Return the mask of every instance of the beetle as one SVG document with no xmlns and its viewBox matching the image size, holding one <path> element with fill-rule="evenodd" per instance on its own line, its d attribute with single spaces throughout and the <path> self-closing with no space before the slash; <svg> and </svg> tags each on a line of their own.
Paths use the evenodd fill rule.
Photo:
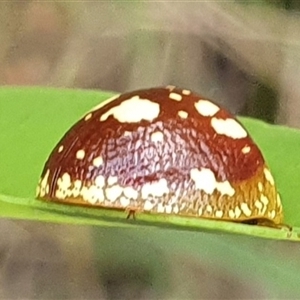
<svg viewBox="0 0 300 300">
<path fill-rule="evenodd" d="M 170 86 L 137 90 L 119 94 L 101 103 L 82 117 L 62 138 L 53 150 L 44 166 L 37 189 L 37 198 L 42 200 L 104 208 L 121 209 L 131 213 L 136 211 L 246 223 L 278 225 L 283 223 L 283 208 L 272 174 L 260 150 L 247 131 L 234 115 L 214 102 L 188 90 Z"/>
</svg>

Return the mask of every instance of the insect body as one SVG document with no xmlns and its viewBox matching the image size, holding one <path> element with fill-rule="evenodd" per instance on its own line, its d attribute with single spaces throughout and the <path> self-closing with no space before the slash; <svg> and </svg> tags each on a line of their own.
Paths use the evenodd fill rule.
<svg viewBox="0 0 300 300">
<path fill-rule="evenodd" d="M 217 104 L 189 91 L 169 86 L 165 88 L 152 88 L 121 94 L 102 103 L 89 112 L 68 131 L 53 150 L 44 167 L 37 190 L 37 199 L 66 203 L 156 213 L 224 220 L 238 222 L 248 222 L 282 224 L 283 216 L 281 201 L 276 189 L 274 179 L 259 149 L 245 129 L 235 117 Z"/>
</svg>

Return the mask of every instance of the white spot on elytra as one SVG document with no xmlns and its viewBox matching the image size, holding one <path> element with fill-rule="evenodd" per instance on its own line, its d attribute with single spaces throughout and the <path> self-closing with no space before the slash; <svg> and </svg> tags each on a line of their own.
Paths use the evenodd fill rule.
<svg viewBox="0 0 300 300">
<path fill-rule="evenodd" d="M 198 112 L 200 114 L 203 116 L 212 116 L 216 114 L 220 109 L 219 107 L 210 101 L 206 100 L 199 100 L 199 101 L 194 104 L 194 105 Z"/>
<path fill-rule="evenodd" d="M 198 189 L 202 190 L 208 194 L 212 194 L 216 188 L 222 195 L 226 195 L 233 196 L 235 192 L 235 191 L 232 187 L 228 181 L 221 182 L 217 182 L 214 174 L 210 169 L 202 168 L 200 172 L 199 169 L 193 168 L 190 172 L 191 179 L 195 182 L 195 186 L 197 190 Z"/>
<path fill-rule="evenodd" d="M 109 201 L 114 202 L 116 201 L 118 197 L 122 194 L 123 189 L 122 187 L 118 185 L 114 185 L 114 186 L 107 188 L 106 189 L 106 196 Z"/>
<path fill-rule="evenodd" d="M 93 159 L 93 165 L 98 168 L 102 165 L 103 165 L 103 160 L 102 156 L 99 156 Z"/>
<path fill-rule="evenodd" d="M 208 213 L 212 213 L 213 209 L 211 205 L 207 205 L 206 208 L 206 210 Z"/>
<path fill-rule="evenodd" d="M 275 210 L 272 210 L 269 215 L 271 219 L 274 219 L 276 215 L 276 214 Z"/>
<path fill-rule="evenodd" d="M 132 134 L 133 133 L 129 131 L 125 131 L 123 135 L 123 136 L 127 137 L 125 136 L 131 136 Z"/>
<path fill-rule="evenodd" d="M 104 202 L 104 193 L 102 188 L 105 183 L 104 177 L 100 175 L 96 177 L 95 181 L 95 185 L 87 186 L 83 186 L 83 182 L 77 178 L 72 184 L 70 175 L 68 173 L 64 173 L 57 181 L 57 185 L 58 187 L 54 195 L 59 199 L 64 199 L 68 197 L 72 197 L 76 198 L 80 196 L 83 200 L 88 202 L 92 204 L 96 204 L 98 202 Z"/>
<path fill-rule="evenodd" d="M 192 179 L 195 183 L 195 185 L 196 189 L 199 189 L 204 191 L 208 194 L 212 194 L 214 190 L 216 187 L 216 182 L 214 174 L 210 169 L 203 169 L 200 171 L 197 169 L 195 168 L 190 171 L 191 180 Z"/>
<path fill-rule="evenodd" d="M 246 154 L 250 152 L 251 149 L 250 146 L 244 146 L 242 149 L 242 153 Z"/>
<path fill-rule="evenodd" d="M 234 219 L 235 218 L 235 214 L 233 210 L 229 210 L 229 214 L 228 212 L 230 218 Z"/>
<path fill-rule="evenodd" d="M 158 117 L 160 111 L 160 107 L 158 103 L 152 101 L 147 99 L 140 99 L 139 96 L 135 96 L 127 100 L 124 100 L 121 104 L 117 106 L 112 108 L 100 117 L 100 121 L 105 121 L 109 116 L 113 115 L 113 117 L 122 123 L 135 123 L 139 122 L 143 120 L 151 121 L 157 117 Z"/>
<path fill-rule="evenodd" d="M 186 203 L 181 203 L 180 207 L 180 211 L 181 211 L 187 206 Z"/>
<path fill-rule="evenodd" d="M 172 213 L 173 207 L 172 209 L 172 205 L 165 205 L 165 212 L 168 214 Z"/>
<path fill-rule="evenodd" d="M 61 153 L 63 151 L 64 147 L 65 146 L 61 145 L 58 150 L 58 153 Z"/>
<path fill-rule="evenodd" d="M 125 187 L 124 190 L 124 194 L 127 198 L 136 200 L 138 196 L 138 191 L 137 191 L 131 187 Z"/>
<path fill-rule="evenodd" d="M 257 207 L 259 211 L 262 209 L 263 205 L 259 200 L 256 200 L 255 203 L 255 207 Z"/>
<path fill-rule="evenodd" d="M 178 214 L 179 210 L 179 209 L 178 205 L 174 205 L 173 209 L 173 213 Z"/>
<path fill-rule="evenodd" d="M 57 182 L 60 187 L 64 190 L 68 189 L 71 185 L 71 178 L 69 174 L 70 173 L 64 173 L 61 178 L 59 178 Z"/>
<path fill-rule="evenodd" d="M 222 218 L 223 215 L 223 211 L 222 210 L 218 210 L 215 212 L 215 216 L 218 218 Z"/>
<path fill-rule="evenodd" d="M 82 181 L 78 179 L 77 178 L 74 182 L 74 186 L 76 189 L 80 189 L 82 185 Z"/>
<path fill-rule="evenodd" d="M 165 211 L 164 205 L 161 203 L 160 202 L 157 206 L 157 212 L 160 213 L 164 213 Z"/>
<path fill-rule="evenodd" d="M 78 197 L 80 195 L 80 191 L 82 186 L 82 181 L 80 180 L 75 180 L 74 185 L 74 187 L 71 194 L 74 197 Z"/>
<path fill-rule="evenodd" d="M 98 175 L 95 179 L 95 183 L 97 187 L 103 188 L 105 185 L 105 179 L 103 175 Z"/>
<path fill-rule="evenodd" d="M 155 131 L 157 132 L 153 132 L 150 137 L 152 142 L 163 142 L 164 140 L 164 136 L 162 132 L 160 131 Z"/>
<path fill-rule="evenodd" d="M 241 205 L 241 209 L 244 214 L 248 217 L 251 216 L 252 213 L 247 203 L 242 203 Z"/>
<path fill-rule="evenodd" d="M 92 115 L 92 113 L 88 113 L 85 117 L 84 120 L 87 121 L 90 119 L 91 119 Z"/>
<path fill-rule="evenodd" d="M 83 186 L 80 192 L 80 194 L 85 202 L 86 201 L 87 201 L 89 197 L 88 192 L 89 192 L 89 188 L 85 186 Z"/>
<path fill-rule="evenodd" d="M 201 216 L 203 213 L 203 208 L 201 206 L 198 211 L 198 215 Z"/>
<path fill-rule="evenodd" d="M 240 217 L 241 213 L 241 211 L 239 207 L 237 206 L 236 206 L 234 211 L 235 213 L 235 217 L 238 218 Z"/>
<path fill-rule="evenodd" d="M 211 125 L 218 134 L 225 135 L 234 139 L 238 139 L 247 137 L 247 133 L 245 129 L 235 120 L 230 118 L 223 120 L 225 119 L 220 119 L 213 117 L 211 120 Z"/>
<path fill-rule="evenodd" d="M 40 187 L 38 191 L 41 197 L 45 196 L 46 192 L 47 194 L 46 188 L 48 184 L 49 174 L 50 176 L 50 170 L 48 169 L 45 174 L 40 183 Z"/>
<path fill-rule="evenodd" d="M 179 94 L 173 92 L 169 94 L 169 98 L 176 101 L 181 101 L 182 100 L 182 96 Z"/>
<path fill-rule="evenodd" d="M 188 113 L 185 111 L 180 110 L 179 112 L 178 110 L 178 115 L 182 118 L 186 119 L 188 117 Z"/>
<path fill-rule="evenodd" d="M 144 210 L 149 211 L 153 209 L 156 204 L 156 202 L 152 200 L 146 200 L 144 206 Z"/>
<path fill-rule="evenodd" d="M 99 200 L 102 201 L 104 200 L 104 194 L 102 189 L 98 188 L 94 185 L 89 188 L 89 196 L 87 200 L 91 203 L 94 204 L 98 202 Z"/>
<path fill-rule="evenodd" d="M 104 194 L 102 189 L 94 185 L 93 185 L 89 187 L 83 187 L 81 191 L 81 194 L 84 200 L 92 204 L 95 204 L 100 201 L 101 202 L 105 201 L 104 200 Z"/>
<path fill-rule="evenodd" d="M 58 178 L 57 183 L 58 189 L 57 189 L 55 194 L 56 198 L 61 199 L 65 199 L 69 190 L 69 189 L 71 185 L 71 178 L 69 174 L 67 173 L 65 173 L 61 176 L 63 177 Z"/>
<path fill-rule="evenodd" d="M 109 176 L 107 181 L 108 183 L 108 185 L 114 185 L 116 182 L 117 184 L 118 178 L 117 176 Z"/>
<path fill-rule="evenodd" d="M 266 206 L 268 205 L 269 201 L 267 197 L 265 195 L 261 194 L 260 199 L 262 203 Z"/>
<path fill-rule="evenodd" d="M 93 164 L 95 167 L 99 167 L 103 164 L 103 160 L 102 156 L 100 156 L 93 159 Z"/>
<path fill-rule="evenodd" d="M 142 198 L 145 199 L 146 199 L 151 195 L 155 197 L 161 197 L 165 194 L 167 194 L 169 193 L 169 189 L 167 185 L 167 180 L 163 178 L 162 178 L 158 181 L 144 184 L 141 190 Z"/>
<path fill-rule="evenodd" d="M 258 184 L 258 188 L 261 193 L 263 190 L 263 185 L 260 181 Z"/>
<path fill-rule="evenodd" d="M 85 152 L 82 148 L 81 150 L 78 150 L 76 154 L 76 158 L 80 160 L 82 160 L 85 156 Z"/>
<path fill-rule="evenodd" d="M 274 185 L 274 179 L 270 171 L 268 170 L 270 169 L 264 168 L 264 171 L 265 177 L 267 180 L 268 181 L 269 181 L 271 185 Z"/>
<path fill-rule="evenodd" d="M 190 95 L 191 93 L 191 91 L 189 90 L 184 89 L 183 91 L 182 89 L 182 94 L 185 95 Z"/>
<path fill-rule="evenodd" d="M 234 189 L 230 184 L 228 181 L 223 181 L 225 182 L 217 182 L 217 189 L 222 195 L 226 195 L 233 196 L 235 194 L 235 190 Z"/>
<path fill-rule="evenodd" d="M 127 207 L 130 203 L 130 199 L 127 198 L 123 196 L 120 198 L 120 202 L 123 207 Z"/>
</svg>

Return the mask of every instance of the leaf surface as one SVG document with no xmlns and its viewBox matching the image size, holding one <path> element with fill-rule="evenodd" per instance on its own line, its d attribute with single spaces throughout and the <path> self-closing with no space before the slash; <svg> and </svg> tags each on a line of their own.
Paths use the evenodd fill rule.
<svg viewBox="0 0 300 300">
<path fill-rule="evenodd" d="M 300 158 L 298 152 L 300 145 L 300 131 L 286 127 L 270 125 L 260 121 L 247 118 L 240 118 L 261 149 L 271 169 L 282 197 L 286 223 L 293 227 L 293 233 L 284 230 L 226 222 L 171 216 L 157 216 L 149 214 L 139 214 L 136 221 L 126 221 L 126 214 L 122 211 L 94 209 L 43 202 L 35 200 L 35 192 L 37 183 L 44 164 L 52 149 L 67 130 L 87 111 L 103 100 L 113 95 L 113 93 L 105 92 L 62 89 L 36 88 L 0 88 L 0 141 L 1 145 L 0 160 L 0 216 L 4 217 L 65 223 L 97 225 L 112 227 L 154 226 L 156 227 L 197 231 L 209 231 L 244 234 L 274 239 L 284 239 L 298 241 L 300 229 L 300 202 L 297 198 L 300 194 Z"/>
</svg>

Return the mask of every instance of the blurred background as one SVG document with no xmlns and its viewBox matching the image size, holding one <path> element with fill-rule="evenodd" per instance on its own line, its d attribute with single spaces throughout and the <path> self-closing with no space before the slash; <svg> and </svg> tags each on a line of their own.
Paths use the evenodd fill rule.
<svg viewBox="0 0 300 300">
<path fill-rule="evenodd" d="M 173 84 L 194 90 L 227 106 L 232 112 L 255 116 L 264 120 L 299 127 L 300 123 L 298 116 L 298 99 L 300 91 L 299 79 L 299 37 L 300 33 L 299 14 L 300 2 L 291 0 L 273 1 L 206 1 L 202 2 L 134 1 L 81 1 L 77 2 L 61 1 L 9 1 L 0 3 L 0 85 L 32 85 L 109 90 L 121 92 L 134 89 L 159 85 Z"/>
<path fill-rule="evenodd" d="M 59 1 L 12 1 L 0 2 L 0 86 L 37 86 L 98 89 L 122 92 L 152 86 L 172 84 L 193 90 L 222 104 L 234 113 L 256 117 L 271 123 L 282 124 L 293 127 L 300 127 L 299 109 L 300 79 L 300 2 L 295 0 L 269 1 L 255 1 L 156 2 L 148 1 L 135 2 L 119 1 L 83 1 L 79 2 Z M 154 247 L 149 240 L 143 252 L 138 251 L 134 241 L 124 239 L 124 258 L 118 257 L 120 240 L 112 242 L 109 232 L 98 233 L 107 243 L 102 257 L 97 254 L 97 267 L 95 261 L 93 235 L 96 230 L 92 228 L 0 220 L 0 299 L 188 299 L 266 299 L 270 296 L 264 284 L 237 276 L 233 270 L 223 269 L 180 253 L 174 253 L 170 257 Z M 292 260 L 299 256 L 299 246 L 287 243 L 261 241 L 253 243 L 254 247 L 279 253 L 286 252 Z M 144 264 L 142 252 L 149 258 L 149 264 Z M 148 267 L 157 264 L 161 269 Z M 277 299 L 285 296 L 277 294 Z M 123 233 L 113 235 L 122 237 Z"/>
</svg>

